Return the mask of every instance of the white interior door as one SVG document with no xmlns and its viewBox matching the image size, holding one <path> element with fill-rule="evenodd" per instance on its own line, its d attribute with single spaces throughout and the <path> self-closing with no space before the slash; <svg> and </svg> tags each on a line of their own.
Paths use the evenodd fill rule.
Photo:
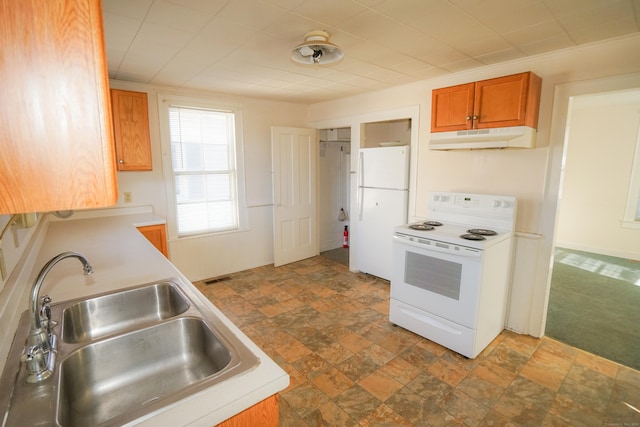
<svg viewBox="0 0 640 427">
<path fill-rule="evenodd" d="M 316 196 L 317 145 L 316 140 L 316 131 L 311 129 L 272 127 L 272 166 L 273 170 L 274 222 L 274 265 L 278 266 L 318 255 L 318 242 Z"/>
</svg>

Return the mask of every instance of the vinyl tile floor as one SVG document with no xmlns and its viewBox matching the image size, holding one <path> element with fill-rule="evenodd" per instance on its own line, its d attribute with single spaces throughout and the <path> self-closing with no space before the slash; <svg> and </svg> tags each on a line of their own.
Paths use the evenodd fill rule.
<svg viewBox="0 0 640 427">
<path fill-rule="evenodd" d="M 232 274 L 212 283 L 196 282 L 196 286 L 241 329 L 290 375 L 290 385 L 279 394 L 280 426 L 640 426 L 640 372 L 623 366 L 548 338 L 539 339 L 504 330 L 476 359 L 467 359 L 437 344 L 388 322 L 389 282 L 368 275 L 349 272 L 347 267 L 321 255 L 280 267 L 266 266 Z"/>
</svg>

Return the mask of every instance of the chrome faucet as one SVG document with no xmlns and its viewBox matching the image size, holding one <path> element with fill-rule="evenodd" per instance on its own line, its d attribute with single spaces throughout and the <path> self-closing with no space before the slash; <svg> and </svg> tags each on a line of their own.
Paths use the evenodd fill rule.
<svg viewBox="0 0 640 427">
<path fill-rule="evenodd" d="M 27 368 L 27 382 L 34 383 L 39 382 L 49 377 L 54 371 L 57 339 L 51 328 L 56 324 L 50 318 L 50 311 L 49 304 L 51 300 L 49 296 L 39 297 L 40 288 L 48 272 L 60 261 L 67 258 L 77 258 L 82 263 L 85 276 L 93 274 L 93 268 L 84 255 L 76 252 L 63 252 L 54 257 L 46 263 L 39 273 L 32 287 L 30 301 L 31 329 L 27 341 L 27 345 L 23 359 Z"/>
</svg>

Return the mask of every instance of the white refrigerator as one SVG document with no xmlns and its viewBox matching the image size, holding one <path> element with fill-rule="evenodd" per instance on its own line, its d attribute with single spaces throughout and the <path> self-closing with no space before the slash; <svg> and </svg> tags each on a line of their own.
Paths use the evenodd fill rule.
<svg viewBox="0 0 640 427">
<path fill-rule="evenodd" d="M 358 209 L 356 220 L 356 269 L 387 280 L 391 280 L 392 264 L 392 238 L 395 226 L 407 224 L 409 168 L 409 146 L 390 146 L 392 147 L 368 148 L 360 149 L 359 154 L 358 189 L 357 193 Z"/>
</svg>

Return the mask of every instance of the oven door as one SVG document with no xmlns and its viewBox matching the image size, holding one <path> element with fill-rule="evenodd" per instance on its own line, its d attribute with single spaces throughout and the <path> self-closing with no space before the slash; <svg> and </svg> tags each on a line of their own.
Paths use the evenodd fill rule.
<svg viewBox="0 0 640 427">
<path fill-rule="evenodd" d="M 433 241 L 426 243 L 424 240 L 396 234 L 393 239 L 393 252 L 394 260 L 391 284 L 391 298 L 471 329 L 476 329 L 476 324 L 481 278 L 482 251 Z"/>
</svg>

